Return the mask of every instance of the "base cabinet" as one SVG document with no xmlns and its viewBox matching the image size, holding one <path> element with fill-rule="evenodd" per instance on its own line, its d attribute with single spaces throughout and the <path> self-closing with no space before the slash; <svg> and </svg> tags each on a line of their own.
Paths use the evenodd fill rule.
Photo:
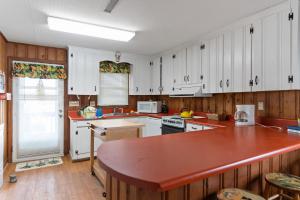
<svg viewBox="0 0 300 200">
<path fill-rule="evenodd" d="M 76 160 L 85 159 L 90 157 L 90 131 L 89 126 L 91 121 L 75 121 L 71 120 L 70 123 L 70 139 L 71 137 L 70 154 L 72 161 Z M 95 138 L 94 144 L 95 150 L 95 155 L 98 148 L 102 143 L 102 142 L 99 138 Z"/>
</svg>

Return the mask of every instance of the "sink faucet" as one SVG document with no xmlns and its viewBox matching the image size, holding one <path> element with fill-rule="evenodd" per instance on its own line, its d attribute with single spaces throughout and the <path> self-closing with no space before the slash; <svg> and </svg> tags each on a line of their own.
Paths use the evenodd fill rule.
<svg viewBox="0 0 300 200">
<path fill-rule="evenodd" d="M 123 113 L 124 109 L 123 111 L 123 108 L 119 107 L 114 107 L 113 109 L 113 113 Z"/>
</svg>

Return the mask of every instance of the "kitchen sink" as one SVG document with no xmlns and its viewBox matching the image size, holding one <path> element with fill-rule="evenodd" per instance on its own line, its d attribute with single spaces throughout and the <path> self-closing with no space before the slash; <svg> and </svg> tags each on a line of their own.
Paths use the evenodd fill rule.
<svg viewBox="0 0 300 200">
<path fill-rule="evenodd" d="M 106 113 L 108 114 L 103 114 L 104 117 L 115 116 L 127 116 L 130 114 L 128 113 Z"/>
</svg>

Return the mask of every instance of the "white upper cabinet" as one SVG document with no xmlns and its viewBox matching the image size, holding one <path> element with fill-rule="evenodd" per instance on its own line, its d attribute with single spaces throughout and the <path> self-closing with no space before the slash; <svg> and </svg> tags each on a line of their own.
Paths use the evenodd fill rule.
<svg viewBox="0 0 300 200">
<path fill-rule="evenodd" d="M 233 32 L 229 31 L 225 33 L 224 34 L 224 52 L 223 69 L 224 67 L 223 76 L 224 80 L 223 78 L 224 83 L 223 90 L 225 92 L 232 92 L 233 85 L 233 81 L 232 64 L 232 33 Z"/>
<path fill-rule="evenodd" d="M 233 77 L 233 82 L 232 80 L 233 88 L 233 92 L 243 92 L 243 76 L 245 61 L 245 54 L 244 50 L 245 44 L 245 27 L 243 26 L 239 27 L 238 27 L 233 30 Z"/>
<path fill-rule="evenodd" d="M 140 57 L 142 58 L 136 58 L 134 63 L 132 64 L 131 69 L 129 83 L 129 94 L 132 95 L 149 95 L 150 81 L 151 81 L 150 78 L 149 73 L 150 75 L 149 59 L 145 57 Z"/>
<path fill-rule="evenodd" d="M 209 55 L 209 42 L 203 42 L 201 46 L 200 45 L 201 69 L 201 75 L 200 75 L 202 91 L 204 93 L 209 93 L 210 91 L 210 87 L 209 80 L 210 76 Z"/>
<path fill-rule="evenodd" d="M 173 87 L 173 63 L 172 54 L 166 54 L 162 56 L 162 75 L 161 73 L 162 81 L 162 94 L 164 95 L 168 95 L 172 93 Z"/>
<path fill-rule="evenodd" d="M 218 83 L 218 71 L 217 64 L 218 60 L 217 47 L 217 38 L 213 38 L 209 40 L 209 65 L 210 71 L 208 81 L 209 79 L 209 93 L 217 93 L 218 91 L 219 84 Z"/>
<path fill-rule="evenodd" d="M 186 75 L 187 57 L 187 53 L 186 48 L 183 49 L 174 54 L 173 55 L 173 69 L 174 87 L 180 87 L 186 84 Z"/>
<path fill-rule="evenodd" d="M 224 82 L 224 35 L 222 34 L 217 37 L 217 82 L 218 86 L 217 89 L 217 93 L 223 93 L 224 85 L 225 85 Z"/>
<path fill-rule="evenodd" d="M 161 66 L 161 57 L 156 57 L 150 62 L 151 78 L 151 86 L 149 90 L 151 95 L 160 95 L 161 89 L 161 70 L 160 72 Z"/>
<path fill-rule="evenodd" d="M 186 79 L 186 83 L 189 84 L 193 85 L 202 83 L 201 82 L 200 76 L 201 78 L 201 66 L 200 49 L 200 45 L 194 45 L 192 46 L 187 48 L 187 62 Z"/>
<path fill-rule="evenodd" d="M 95 54 L 88 49 L 73 47 L 69 47 L 68 54 L 69 61 L 68 76 L 68 95 L 98 95 L 99 71 L 99 63 Z"/>
</svg>

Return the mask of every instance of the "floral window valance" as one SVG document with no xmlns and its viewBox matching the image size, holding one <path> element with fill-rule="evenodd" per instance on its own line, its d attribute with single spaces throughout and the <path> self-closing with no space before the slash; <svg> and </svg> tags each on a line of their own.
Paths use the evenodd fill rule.
<svg viewBox="0 0 300 200">
<path fill-rule="evenodd" d="M 65 69 L 63 65 L 51 64 L 38 63 L 24 62 L 14 62 L 13 65 L 12 75 L 15 77 L 26 77 L 30 78 L 49 79 L 66 79 L 67 77 Z"/>
<path fill-rule="evenodd" d="M 131 64 L 129 63 L 124 62 L 120 63 L 116 63 L 112 61 L 104 61 L 100 62 L 100 72 L 105 73 L 130 73 L 130 68 Z"/>
</svg>

